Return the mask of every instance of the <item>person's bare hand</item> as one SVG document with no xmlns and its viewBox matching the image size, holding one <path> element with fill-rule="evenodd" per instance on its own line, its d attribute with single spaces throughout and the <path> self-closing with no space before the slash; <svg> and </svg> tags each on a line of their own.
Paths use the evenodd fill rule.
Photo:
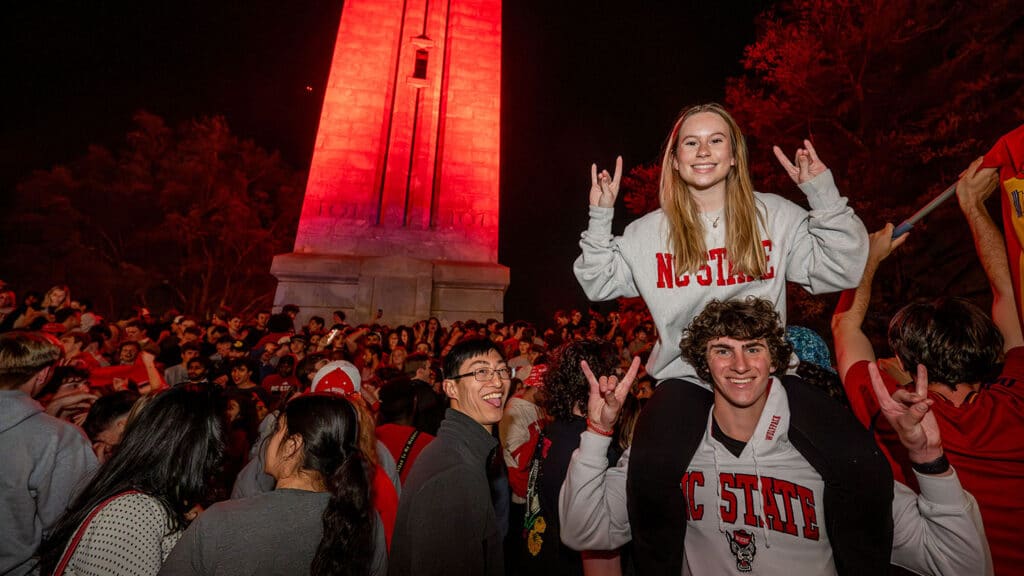
<svg viewBox="0 0 1024 576">
<path fill-rule="evenodd" d="M 901 442 L 907 449 L 910 460 L 915 463 L 925 463 L 933 461 L 943 454 L 940 431 L 934 414 L 931 409 L 934 400 L 928 398 L 928 382 L 927 369 L 922 365 L 918 365 L 914 392 L 901 388 L 890 395 L 883 381 L 876 364 L 872 362 L 868 367 L 873 389 L 879 404 L 882 414 L 899 436 Z"/>
<path fill-rule="evenodd" d="M 84 420 L 93 403 L 97 400 L 98 396 L 85 389 L 78 387 L 56 393 L 46 407 L 46 414 L 80 425 Z"/>
<path fill-rule="evenodd" d="M 592 184 L 589 196 L 591 206 L 607 207 L 610 208 L 614 206 L 619 190 L 622 168 L 622 157 L 618 156 L 616 160 L 614 175 L 609 175 L 608 170 L 602 170 L 599 174 L 596 163 L 591 165 L 591 174 Z"/>
<path fill-rule="evenodd" d="M 379 402 L 379 388 L 376 386 L 365 382 L 364 381 L 360 387 L 360 393 L 368 406 L 372 406 Z"/>
<path fill-rule="evenodd" d="M 809 181 L 825 172 L 828 168 L 820 159 L 810 141 L 805 139 L 803 148 L 798 148 L 795 154 L 794 162 L 790 161 L 780 147 L 774 145 L 773 150 L 779 162 L 794 182 L 798 185 Z"/>
<path fill-rule="evenodd" d="M 909 234 L 903 234 L 899 237 L 894 239 L 892 237 L 894 225 L 888 222 L 884 228 L 869 235 L 869 253 L 868 260 L 877 264 L 889 256 L 893 251 L 904 243 Z"/>
<path fill-rule="evenodd" d="M 984 203 L 998 185 L 998 176 L 996 168 L 980 168 L 985 158 L 982 156 L 973 161 L 961 175 L 956 187 L 957 198 L 962 210 L 966 213 L 973 209 L 984 209 Z"/>
<path fill-rule="evenodd" d="M 626 397 L 630 390 L 635 379 L 640 366 L 640 357 L 634 357 L 629 369 L 621 381 L 615 375 L 596 377 L 585 360 L 581 362 L 581 368 L 589 383 L 590 389 L 588 403 L 588 418 L 592 424 L 604 430 L 611 430 L 614 426 Z"/>
</svg>

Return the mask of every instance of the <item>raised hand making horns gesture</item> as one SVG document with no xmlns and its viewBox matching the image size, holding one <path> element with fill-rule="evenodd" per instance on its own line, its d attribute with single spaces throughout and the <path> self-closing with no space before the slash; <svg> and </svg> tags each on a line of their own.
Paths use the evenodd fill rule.
<svg viewBox="0 0 1024 576">
<path fill-rule="evenodd" d="M 608 170 L 603 170 L 598 174 L 597 164 L 592 164 L 591 171 L 592 185 L 590 191 L 590 205 L 602 207 L 613 207 L 618 193 L 621 179 L 622 167 L 622 157 L 618 156 L 616 160 L 614 175 L 609 175 Z"/>
<path fill-rule="evenodd" d="M 586 362 L 581 360 L 581 367 L 590 385 L 587 416 L 590 423 L 603 430 L 608 431 L 612 430 L 626 397 L 629 392 L 638 372 L 640 364 L 640 357 L 634 357 L 629 369 L 621 381 L 615 375 L 596 377 Z"/>
<path fill-rule="evenodd" d="M 804 144 L 805 148 L 798 148 L 795 154 L 794 162 L 790 161 L 778 145 L 773 147 L 775 156 L 794 182 L 798 185 L 809 181 L 828 170 L 827 166 L 821 161 L 810 141 L 805 139 Z"/>
</svg>

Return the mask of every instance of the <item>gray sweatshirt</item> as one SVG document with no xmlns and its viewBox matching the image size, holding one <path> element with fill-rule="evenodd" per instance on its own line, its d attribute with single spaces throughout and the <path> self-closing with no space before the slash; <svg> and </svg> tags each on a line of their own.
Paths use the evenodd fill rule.
<svg viewBox="0 0 1024 576">
<path fill-rule="evenodd" d="M 589 224 L 580 241 L 582 253 L 574 263 L 574 272 L 587 297 L 592 301 L 641 296 L 651 312 L 659 337 L 647 364 L 647 371 L 658 380 L 696 375 L 693 368 L 681 358 L 678 346 L 683 330 L 711 299 L 724 300 L 752 295 L 773 301 L 784 324 L 786 316 L 786 281 L 799 284 L 812 293 L 827 293 L 855 287 L 859 283 L 868 253 L 868 237 L 865 227 L 836 187 L 830 170 L 799 187 L 807 196 L 811 208 L 809 212 L 796 204 L 774 194 L 754 193 L 765 224 L 762 235 L 769 270 L 765 277 L 757 279 L 731 274 L 725 252 L 726 221 L 717 227 L 705 225 L 705 243 L 709 252 L 708 264 L 695 274 L 676 274 L 673 269 L 674 257 L 669 248 L 669 224 L 662 209 L 658 209 L 632 222 L 618 238 L 611 233 L 614 209 L 591 206 Z"/>
<path fill-rule="evenodd" d="M 65 510 L 76 490 L 86 482 L 96 467 L 97 462 L 89 442 L 82 431 L 74 425 L 45 414 L 42 406 L 23 392 L 16 390 L 0 390 L 0 458 L 3 462 L 0 478 L 0 574 L 14 576 L 35 573 L 37 569 L 37 550 L 43 539 Z"/>
</svg>

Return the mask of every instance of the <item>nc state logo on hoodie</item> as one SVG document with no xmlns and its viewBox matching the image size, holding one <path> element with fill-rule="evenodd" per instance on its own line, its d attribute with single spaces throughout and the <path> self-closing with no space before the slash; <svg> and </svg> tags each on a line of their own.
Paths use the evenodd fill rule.
<svg viewBox="0 0 1024 576">
<path fill-rule="evenodd" d="M 748 572 L 752 571 L 752 563 L 756 554 L 755 535 L 745 530 L 737 530 L 733 532 L 726 531 L 726 535 L 730 548 L 731 553 L 736 557 L 736 567 L 739 572 Z"/>
</svg>

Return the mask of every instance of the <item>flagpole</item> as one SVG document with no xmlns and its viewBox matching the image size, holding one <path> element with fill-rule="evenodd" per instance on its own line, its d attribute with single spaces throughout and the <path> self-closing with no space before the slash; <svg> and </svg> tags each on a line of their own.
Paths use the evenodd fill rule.
<svg viewBox="0 0 1024 576">
<path fill-rule="evenodd" d="M 948 187 L 945 191 L 919 210 L 909 218 L 905 220 L 898 226 L 894 230 L 892 237 L 894 239 L 910 231 L 915 224 L 956 193 L 956 183 Z"/>
</svg>

